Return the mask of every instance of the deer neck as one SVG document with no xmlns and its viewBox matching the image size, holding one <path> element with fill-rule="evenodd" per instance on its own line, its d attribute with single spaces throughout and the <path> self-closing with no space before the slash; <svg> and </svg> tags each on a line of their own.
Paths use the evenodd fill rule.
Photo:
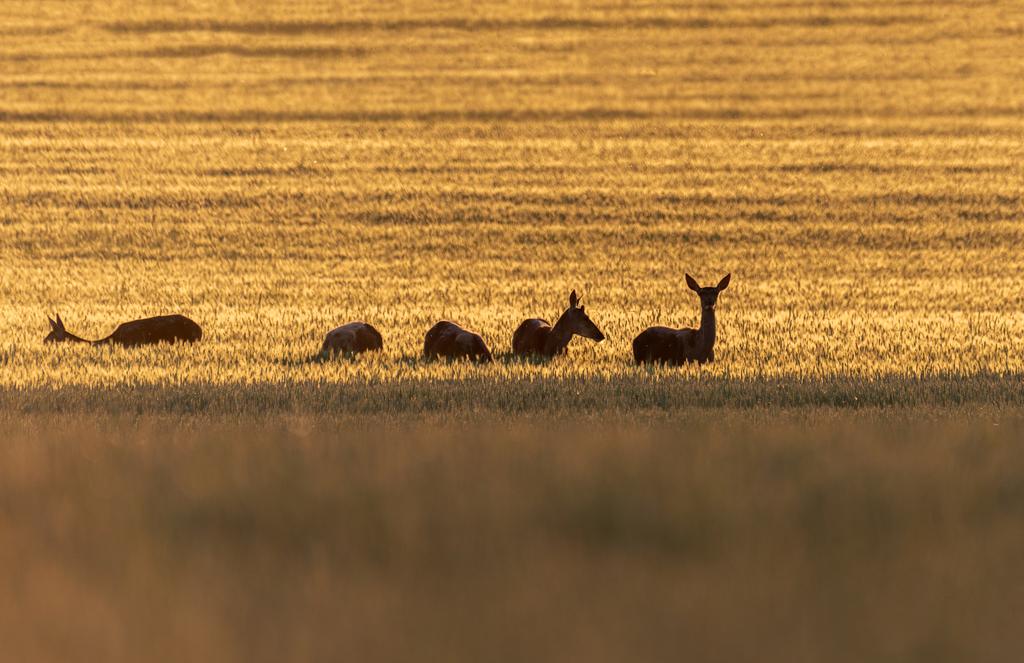
<svg viewBox="0 0 1024 663">
<path fill-rule="evenodd" d="M 568 309 L 558 320 L 550 332 L 544 346 L 544 354 L 549 356 L 557 354 L 566 348 L 574 335 L 569 317 Z"/>
<path fill-rule="evenodd" d="M 73 342 L 80 343 L 92 344 L 94 342 L 76 336 L 65 331 L 64 334 L 66 342 L 67 341 Z"/>
<path fill-rule="evenodd" d="M 707 357 L 713 349 L 716 338 L 716 318 L 714 308 L 708 309 L 702 308 L 701 324 L 699 329 L 700 343 L 700 354 Z"/>
</svg>

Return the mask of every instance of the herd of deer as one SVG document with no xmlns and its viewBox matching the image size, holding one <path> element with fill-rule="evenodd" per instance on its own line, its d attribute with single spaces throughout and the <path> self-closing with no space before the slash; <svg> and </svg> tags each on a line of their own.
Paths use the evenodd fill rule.
<svg viewBox="0 0 1024 663">
<path fill-rule="evenodd" d="M 726 275 L 716 287 L 702 287 L 687 273 L 686 284 L 699 295 L 701 306 L 701 321 L 699 329 L 687 328 L 649 327 L 639 334 L 632 342 L 634 357 L 638 363 L 655 362 L 679 365 L 689 362 L 713 362 L 716 336 L 715 308 L 719 294 L 728 286 L 731 275 Z M 564 352 L 575 334 L 601 343 L 606 337 L 586 314 L 585 309 L 574 291 L 569 296 L 569 306 L 553 326 L 545 320 L 537 318 L 525 320 L 513 333 L 512 352 L 518 355 L 537 355 L 549 357 Z M 67 332 L 58 313 L 55 321 L 48 318 L 52 330 L 43 343 L 78 342 L 99 345 L 114 344 L 130 347 L 167 342 L 185 341 L 193 343 L 202 339 L 202 330 L 198 324 L 183 315 L 161 316 L 123 323 L 108 337 L 95 341 L 88 341 Z M 440 321 L 427 332 L 424 344 L 424 354 L 429 357 L 469 358 L 477 361 L 492 362 L 493 358 L 481 336 L 468 331 L 451 321 Z M 328 332 L 320 353 L 358 353 L 383 349 L 383 337 L 373 326 L 364 322 L 351 322 Z"/>
</svg>

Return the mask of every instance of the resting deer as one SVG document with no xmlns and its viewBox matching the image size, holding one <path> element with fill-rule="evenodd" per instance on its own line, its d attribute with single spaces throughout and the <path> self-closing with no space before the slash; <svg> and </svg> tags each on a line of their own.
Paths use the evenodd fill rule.
<svg viewBox="0 0 1024 663">
<path fill-rule="evenodd" d="M 455 323 L 450 321 L 441 321 L 432 327 L 426 334 L 424 346 L 424 354 L 429 357 L 442 356 L 452 358 L 468 357 L 480 362 L 493 362 L 493 358 L 482 338 L 478 335 L 463 329 Z"/>
<path fill-rule="evenodd" d="M 544 319 L 527 319 L 514 332 L 512 343 L 513 353 L 523 355 L 534 354 L 550 357 L 565 352 L 574 334 L 600 342 L 605 341 L 605 336 L 585 313 L 585 308 L 577 297 L 574 289 L 569 298 L 569 307 L 559 318 L 553 327 Z"/>
<path fill-rule="evenodd" d="M 91 341 L 78 337 L 66 331 L 63 322 L 58 313 L 56 322 L 47 316 L 52 332 L 44 338 L 44 343 L 78 342 L 99 345 L 117 344 L 126 347 L 155 344 L 162 342 L 173 343 L 180 340 L 193 343 L 202 339 L 202 331 L 200 326 L 185 316 L 179 315 L 161 316 L 121 323 L 111 335 L 103 339 Z"/>
<path fill-rule="evenodd" d="M 335 356 L 340 353 L 361 353 L 367 351 L 374 351 L 383 349 L 383 342 L 381 334 L 373 326 L 360 321 L 347 323 L 327 333 L 320 353 L 330 353 Z"/>
<path fill-rule="evenodd" d="M 700 296 L 702 310 L 700 329 L 689 328 L 675 329 L 664 327 L 649 327 L 633 340 L 633 349 L 635 360 L 641 364 L 645 362 L 659 362 L 678 365 L 695 361 L 699 364 L 715 361 L 714 346 L 716 338 L 716 328 L 715 309 L 719 293 L 728 286 L 731 274 L 724 277 L 716 287 L 700 287 L 690 275 L 686 274 L 686 284 Z"/>
</svg>

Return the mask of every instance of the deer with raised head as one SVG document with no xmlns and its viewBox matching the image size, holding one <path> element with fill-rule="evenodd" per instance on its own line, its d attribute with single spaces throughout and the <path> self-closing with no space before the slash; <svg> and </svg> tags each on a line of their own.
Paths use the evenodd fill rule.
<svg viewBox="0 0 1024 663">
<path fill-rule="evenodd" d="M 200 326 L 185 316 L 179 315 L 160 316 L 123 323 L 117 327 L 113 333 L 107 337 L 96 341 L 90 341 L 76 336 L 67 331 L 58 313 L 56 322 L 47 316 L 52 331 L 44 339 L 44 343 L 81 342 L 96 345 L 108 345 L 113 344 L 129 347 L 154 344 L 165 342 L 173 344 L 177 341 L 193 343 L 202 339 L 202 331 Z"/>
<path fill-rule="evenodd" d="M 605 336 L 586 314 L 584 308 L 574 289 L 569 298 L 569 307 L 559 318 L 553 327 L 545 319 L 527 319 L 515 330 L 512 341 L 513 353 L 523 355 L 535 354 L 547 357 L 566 352 L 569 343 L 575 334 L 601 343 L 605 340 Z"/>
<path fill-rule="evenodd" d="M 724 277 L 716 287 L 700 287 L 690 275 L 685 275 L 687 286 L 698 294 L 701 304 L 701 323 L 698 329 L 687 328 L 679 329 L 664 327 L 649 327 L 634 339 L 632 344 L 635 360 L 641 364 L 648 362 L 659 362 L 678 365 L 688 362 L 696 362 L 700 364 L 715 361 L 714 346 L 716 339 L 716 325 L 715 310 L 719 294 L 728 286 L 731 274 Z"/>
<path fill-rule="evenodd" d="M 323 354 L 330 353 L 334 356 L 340 353 L 361 353 L 367 351 L 374 351 L 383 349 L 383 342 L 381 334 L 372 326 L 364 322 L 358 321 L 345 324 L 329 332 L 326 336 L 321 350 Z"/>
<path fill-rule="evenodd" d="M 441 321 L 432 327 L 425 336 L 424 353 L 427 357 L 469 358 L 482 362 L 493 362 L 493 358 L 481 336 L 463 329 L 456 323 L 449 321 Z"/>
</svg>

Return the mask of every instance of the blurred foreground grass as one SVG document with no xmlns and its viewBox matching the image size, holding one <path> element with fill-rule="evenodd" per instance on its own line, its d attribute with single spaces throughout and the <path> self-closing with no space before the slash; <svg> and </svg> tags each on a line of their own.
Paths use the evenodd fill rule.
<svg viewBox="0 0 1024 663">
<path fill-rule="evenodd" d="M 511 660 L 1006 661 L 1024 655 L 1019 619 L 1024 601 L 1024 420 L 1018 410 L 906 408 L 753 410 L 693 409 L 685 412 L 488 420 L 455 424 L 438 415 L 377 418 L 337 416 L 144 417 L 4 415 L 0 460 L 0 656 L 5 660 L 137 661 Z"/>
</svg>

